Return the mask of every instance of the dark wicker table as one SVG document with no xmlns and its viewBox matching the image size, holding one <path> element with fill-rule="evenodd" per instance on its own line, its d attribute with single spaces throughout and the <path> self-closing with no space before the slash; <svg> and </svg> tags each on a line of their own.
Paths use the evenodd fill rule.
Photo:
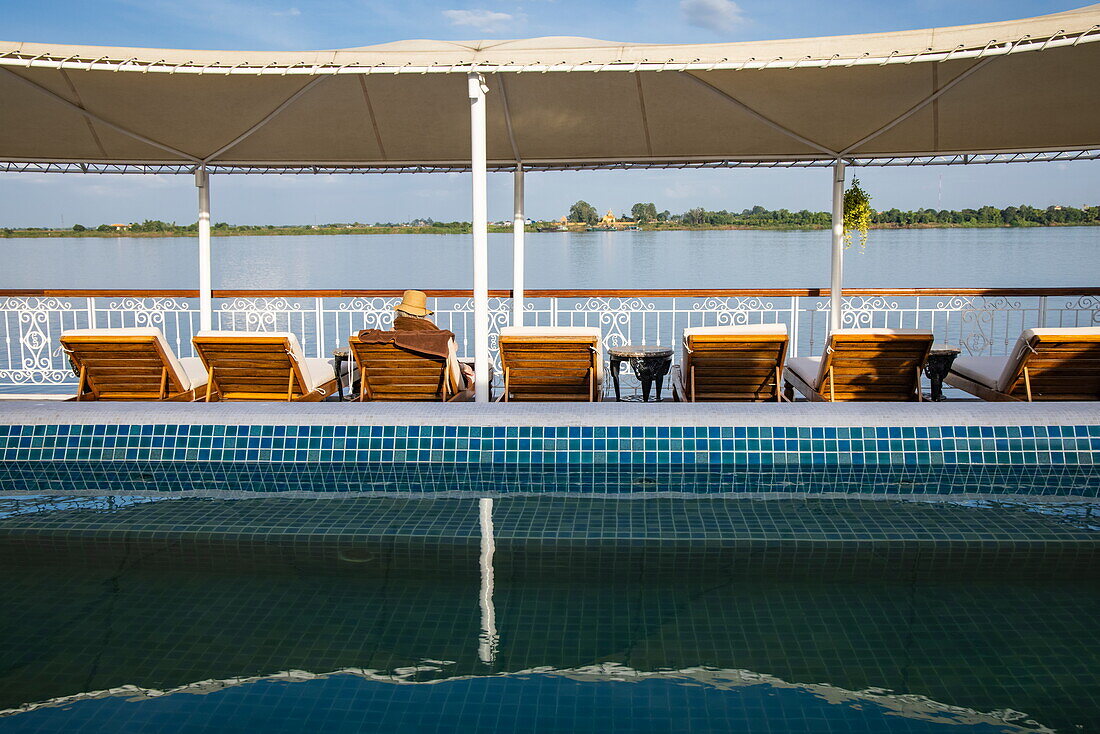
<svg viewBox="0 0 1100 734">
<path fill-rule="evenodd" d="M 619 374 L 622 362 L 627 361 L 642 385 L 642 402 L 648 402 L 652 383 L 656 382 L 656 401 L 660 401 L 660 396 L 664 378 L 671 369 L 673 349 L 656 346 L 640 346 L 629 345 L 609 349 L 610 369 L 615 391 L 616 401 L 622 401 L 620 394 Z"/>
<path fill-rule="evenodd" d="M 946 399 L 942 392 L 942 385 L 955 359 L 960 354 L 960 349 L 956 346 L 944 344 L 934 344 L 930 352 L 924 368 L 925 375 L 929 378 L 931 386 L 930 397 L 931 401 L 942 401 Z"/>
<path fill-rule="evenodd" d="M 342 370 L 343 364 L 348 361 L 350 356 L 348 347 L 340 347 L 333 350 L 334 369 L 337 377 L 338 401 L 344 401 L 344 386 Z M 348 398 L 355 399 L 354 393 Z M 349 390 L 353 390 L 353 386 L 349 385 Z M 349 377 L 352 372 L 349 368 Z"/>
</svg>

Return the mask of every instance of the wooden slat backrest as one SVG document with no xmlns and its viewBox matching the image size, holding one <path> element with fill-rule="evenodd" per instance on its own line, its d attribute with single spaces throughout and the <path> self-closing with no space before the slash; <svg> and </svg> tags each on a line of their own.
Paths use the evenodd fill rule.
<svg viewBox="0 0 1100 734">
<path fill-rule="evenodd" d="M 917 399 L 920 382 L 920 372 L 926 361 L 933 342 L 932 334 L 850 334 L 838 333 L 832 335 L 822 363 L 818 390 L 824 398 L 831 400 L 899 401 Z"/>
<path fill-rule="evenodd" d="M 770 400 L 778 399 L 781 388 L 781 371 L 785 360 L 788 340 L 784 334 L 732 334 L 687 335 L 685 339 L 682 372 L 688 393 L 693 401 Z"/>
<path fill-rule="evenodd" d="M 594 337 L 555 335 L 537 336 L 503 336 L 499 336 L 499 348 L 505 381 L 505 401 L 588 401 L 596 399 L 595 389 L 599 339 Z"/>
<path fill-rule="evenodd" d="M 1005 384 L 1005 392 L 1014 397 L 1027 400 L 1030 391 L 1030 400 L 1100 400 L 1100 336 L 1072 334 L 1056 335 L 1044 334 L 1030 337 L 1023 355 L 1010 378 Z"/>
<path fill-rule="evenodd" d="M 303 366 L 291 357 L 289 340 L 284 337 L 253 337 L 197 336 L 192 339 L 197 353 L 202 360 L 210 377 L 208 388 L 222 400 L 295 400 L 309 392 L 308 384 L 302 373 Z"/>
<path fill-rule="evenodd" d="M 362 399 L 377 401 L 446 401 L 453 394 L 447 369 L 447 359 L 415 353 L 394 344 L 364 343 L 354 336 L 349 340 L 349 345 L 360 372 Z"/>
<path fill-rule="evenodd" d="M 168 358 L 157 338 L 151 335 L 129 336 L 82 336 L 61 336 L 61 342 L 78 374 L 83 372 L 85 393 L 77 399 L 114 400 L 160 400 L 187 390 L 170 366 Z"/>
</svg>

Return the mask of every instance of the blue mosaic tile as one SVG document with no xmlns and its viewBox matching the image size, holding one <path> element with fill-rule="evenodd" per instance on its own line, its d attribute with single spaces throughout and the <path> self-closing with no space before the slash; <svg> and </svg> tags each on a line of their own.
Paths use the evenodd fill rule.
<svg viewBox="0 0 1100 734">
<path fill-rule="evenodd" d="M 201 425 L 10 425 L 0 432 L 0 461 L 214 461 L 562 464 L 705 464 L 834 466 L 839 465 L 1047 465 L 1072 466 L 1100 464 L 1100 432 L 1097 426 L 939 426 L 839 428 L 823 427 L 691 427 L 339 426 Z"/>
</svg>

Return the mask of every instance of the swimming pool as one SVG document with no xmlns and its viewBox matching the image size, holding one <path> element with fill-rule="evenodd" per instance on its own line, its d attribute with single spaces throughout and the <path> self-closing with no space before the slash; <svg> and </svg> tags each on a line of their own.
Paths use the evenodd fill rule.
<svg viewBox="0 0 1100 734">
<path fill-rule="evenodd" d="M 476 497 L 338 495 L 243 498 L 13 495 L 0 499 L 0 619 L 0 731 L 600 731 L 1087 731 L 1100 726 L 1100 633 L 1093 622 L 1100 603 L 1100 501 L 1041 496 L 1011 502 L 937 497 L 918 499 L 711 496 L 597 497 L 570 494 Z"/>
<path fill-rule="evenodd" d="M 862 408 L 803 406 L 784 412 L 709 408 L 670 412 L 655 426 L 650 413 L 517 410 L 508 420 L 432 408 L 374 415 L 311 406 L 290 415 L 264 406 L 166 408 L 63 406 L 0 424 L 0 731 L 264 731 L 935 732 L 1100 731 L 1100 418 L 1082 406 L 994 410 Z"/>
</svg>

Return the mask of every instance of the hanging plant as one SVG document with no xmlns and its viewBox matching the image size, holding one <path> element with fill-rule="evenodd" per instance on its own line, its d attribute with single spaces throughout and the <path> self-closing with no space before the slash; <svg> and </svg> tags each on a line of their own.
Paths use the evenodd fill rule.
<svg viewBox="0 0 1100 734">
<path fill-rule="evenodd" d="M 858 179 L 853 178 L 850 188 L 846 190 L 844 195 L 843 236 L 846 248 L 851 246 L 853 231 L 858 231 L 860 236 L 860 249 L 865 250 L 872 218 L 873 211 L 870 206 L 871 197 L 860 187 Z"/>
</svg>

